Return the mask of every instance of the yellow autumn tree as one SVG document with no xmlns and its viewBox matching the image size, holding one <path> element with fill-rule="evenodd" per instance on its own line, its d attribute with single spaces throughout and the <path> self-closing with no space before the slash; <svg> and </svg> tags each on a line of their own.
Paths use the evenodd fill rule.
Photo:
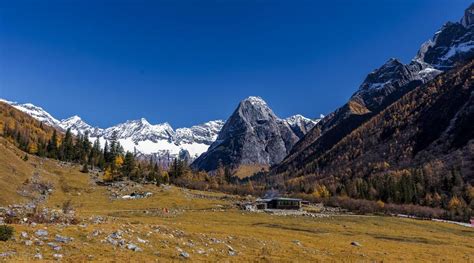
<svg viewBox="0 0 474 263">
<path fill-rule="evenodd" d="M 109 182 L 113 181 L 113 176 L 112 171 L 109 165 L 105 170 L 103 177 L 103 181 L 105 182 Z"/>
<path fill-rule="evenodd" d="M 326 198 L 330 197 L 330 194 L 328 190 L 324 185 L 318 185 L 320 184 L 316 185 L 315 189 L 313 193 L 313 195 L 317 198 Z"/>
<path fill-rule="evenodd" d="M 379 208 L 384 208 L 385 204 L 382 200 L 378 200 L 376 203 Z"/>
<path fill-rule="evenodd" d="M 449 202 L 448 207 L 450 210 L 454 210 L 458 208 L 462 207 L 462 203 L 460 199 L 458 197 L 454 196 L 453 196 Z"/>
<path fill-rule="evenodd" d="M 36 143 L 34 142 L 30 142 L 28 146 L 28 152 L 31 154 L 36 154 L 38 152 L 38 148 Z"/>
<path fill-rule="evenodd" d="M 124 160 L 123 156 L 119 155 L 115 158 L 114 163 L 115 161 L 115 167 L 119 168 L 123 165 L 124 161 Z"/>
</svg>

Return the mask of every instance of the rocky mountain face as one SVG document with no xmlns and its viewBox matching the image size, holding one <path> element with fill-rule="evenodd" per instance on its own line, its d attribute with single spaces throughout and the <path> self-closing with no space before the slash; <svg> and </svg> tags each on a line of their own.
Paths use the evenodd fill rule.
<svg viewBox="0 0 474 263">
<path fill-rule="evenodd" d="M 294 144 L 309 130 L 317 123 L 317 120 L 311 120 L 299 115 L 294 116 L 287 119 L 281 119 L 276 116 L 264 100 L 259 97 L 250 97 L 241 101 L 237 108 L 224 125 L 216 140 L 206 152 L 193 162 L 192 166 L 196 169 L 211 171 L 217 169 L 219 165 L 236 168 L 242 165 L 259 165 L 270 166 L 279 163 L 288 153 Z"/>
<path fill-rule="evenodd" d="M 465 13 L 460 22 L 456 23 L 449 22 L 444 25 L 439 31 L 435 33 L 434 37 L 423 44 L 414 60 L 416 60 L 425 62 L 440 70 L 447 70 L 460 63 L 464 63 L 470 60 L 474 55 L 474 2 L 470 7 L 466 9 Z"/>
<path fill-rule="evenodd" d="M 398 60 L 392 58 L 379 68 L 371 72 L 346 104 L 324 118 L 294 146 L 291 152 L 285 159 L 274 171 L 278 173 L 290 169 L 300 169 L 313 158 L 322 153 L 329 150 L 338 143 L 346 136 L 390 105 L 415 88 L 430 81 L 444 71 L 451 69 L 456 65 L 464 63 L 474 57 L 474 27 L 472 23 L 473 4 L 466 11 L 464 16 L 459 23 L 447 23 L 436 33 L 432 39 L 423 44 L 414 59 L 408 64 L 404 64 Z"/>
<path fill-rule="evenodd" d="M 434 178 L 441 178 L 456 168 L 468 183 L 474 181 L 474 79 L 474 59 L 465 65 L 451 70 L 439 76 L 435 80 L 418 87 L 398 100 L 345 137 L 329 150 L 316 153 L 306 159 L 299 169 L 290 168 L 283 173 L 274 175 L 274 180 L 282 182 L 286 176 L 296 177 L 307 176 L 323 180 L 328 180 L 332 176 L 337 175 L 335 180 L 344 182 L 344 178 L 367 178 L 399 173 L 417 168 L 429 169 Z"/>
</svg>

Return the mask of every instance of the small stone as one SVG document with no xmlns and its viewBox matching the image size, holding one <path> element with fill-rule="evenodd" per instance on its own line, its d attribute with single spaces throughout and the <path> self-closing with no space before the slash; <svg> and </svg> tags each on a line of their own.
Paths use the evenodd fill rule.
<svg viewBox="0 0 474 263">
<path fill-rule="evenodd" d="M 40 240 L 36 240 L 35 243 L 36 246 L 43 246 L 44 244 L 44 242 Z"/>
<path fill-rule="evenodd" d="M 234 248 L 229 245 L 225 245 L 228 247 L 229 251 L 236 251 L 233 249 Z"/>
<path fill-rule="evenodd" d="M 101 234 L 102 232 L 99 230 L 95 230 L 94 232 L 93 230 L 92 236 L 95 237 Z"/>
<path fill-rule="evenodd" d="M 56 235 L 55 240 L 55 241 L 63 243 L 68 243 L 73 240 L 73 238 L 65 237 L 60 235 Z"/>
<path fill-rule="evenodd" d="M 41 236 L 39 237 L 43 236 L 47 236 L 48 235 L 48 231 L 41 229 L 39 231 L 38 229 L 35 233 L 36 236 Z"/>
<path fill-rule="evenodd" d="M 351 242 L 351 245 L 359 247 L 363 246 L 361 244 L 355 241 Z"/>
<path fill-rule="evenodd" d="M 35 254 L 34 258 L 40 260 L 44 259 L 43 258 L 42 254 L 38 253 L 36 254 Z"/>
<path fill-rule="evenodd" d="M 297 245 L 300 246 L 301 246 L 301 242 L 298 240 L 293 240 L 292 242 Z"/>
<path fill-rule="evenodd" d="M 143 243 L 144 244 L 150 242 L 147 240 L 142 239 L 138 237 L 137 236 L 137 240 L 139 243 Z"/>
<path fill-rule="evenodd" d="M 185 258 L 189 258 L 190 256 L 187 252 L 183 251 L 180 253 L 181 258 L 182 257 Z"/>
<path fill-rule="evenodd" d="M 130 243 L 127 245 L 127 249 L 137 252 L 142 251 L 142 249 L 141 249 L 136 245 L 132 243 Z"/>
<path fill-rule="evenodd" d="M 229 256 L 235 256 L 236 254 L 236 252 L 234 251 L 228 251 Z"/>
<path fill-rule="evenodd" d="M 61 254 L 55 254 L 52 256 L 56 259 L 62 259 L 63 257 L 63 255 Z"/>
<path fill-rule="evenodd" d="M 23 238 L 28 238 L 28 234 L 25 232 L 21 232 L 20 236 Z"/>
<path fill-rule="evenodd" d="M 116 246 L 118 245 L 118 241 L 112 238 L 113 237 L 108 237 L 107 239 L 107 243 L 108 242 L 113 245 Z"/>
<path fill-rule="evenodd" d="M 0 253 L 0 257 L 9 257 L 15 254 L 15 252 L 2 252 L 4 253 Z"/>
<path fill-rule="evenodd" d="M 33 241 L 29 240 L 26 240 L 25 243 L 26 246 L 30 246 L 33 245 Z"/>
</svg>

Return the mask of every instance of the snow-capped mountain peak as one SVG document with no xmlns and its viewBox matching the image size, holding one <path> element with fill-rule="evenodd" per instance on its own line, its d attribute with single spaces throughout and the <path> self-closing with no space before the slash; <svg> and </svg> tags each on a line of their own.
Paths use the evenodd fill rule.
<svg viewBox="0 0 474 263">
<path fill-rule="evenodd" d="M 26 113 L 36 119 L 48 125 L 54 127 L 56 127 L 61 123 L 42 108 L 34 105 L 30 103 L 20 104 L 16 102 L 7 101 L 2 99 L 2 102 L 4 102 L 11 105 L 17 109 L 21 111 Z"/>
<path fill-rule="evenodd" d="M 84 134 L 87 132 L 89 136 L 94 137 L 99 137 L 103 130 L 97 127 L 93 127 L 82 120 L 79 116 L 75 115 L 71 117 L 66 119 L 61 120 L 58 126 L 62 129 L 65 130 L 70 129 L 72 133 L 76 135 L 80 133 L 80 134 Z"/>
<path fill-rule="evenodd" d="M 470 60 L 474 55 L 474 4 L 471 4 L 469 8 L 466 9 L 461 21 L 457 23 L 449 22 L 444 24 L 439 31 L 437 31 L 431 39 L 427 41 L 421 46 L 419 52 L 414 59 L 420 62 L 424 62 L 439 70 L 447 70 L 453 67 L 457 63 L 464 62 Z"/>
</svg>

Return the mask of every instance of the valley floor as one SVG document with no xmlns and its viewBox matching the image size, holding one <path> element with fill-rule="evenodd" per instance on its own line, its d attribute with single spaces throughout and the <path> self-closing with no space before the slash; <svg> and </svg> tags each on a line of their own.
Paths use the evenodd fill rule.
<svg viewBox="0 0 474 263">
<path fill-rule="evenodd" d="M 17 196 L 18 189 L 25 185 L 25 180 L 34 174 L 41 180 L 51 183 L 52 192 L 40 205 L 44 207 L 60 210 L 66 200 L 71 200 L 76 216 L 80 221 L 76 224 L 13 224 L 15 231 L 14 239 L 6 242 L 0 242 L 0 261 L 32 261 L 40 254 L 44 260 L 53 260 L 61 255 L 63 261 L 73 262 L 92 261 L 142 262 L 187 260 L 192 261 L 257 262 L 364 261 L 409 261 L 418 262 L 435 261 L 468 262 L 474 260 L 474 229 L 446 223 L 377 216 L 332 216 L 319 218 L 295 216 L 281 216 L 262 213 L 245 212 L 235 207 L 236 197 L 215 193 L 194 191 L 170 186 L 138 185 L 125 185 L 116 187 L 98 186 L 92 181 L 95 175 L 78 173 L 80 167 L 61 164 L 50 160 L 41 160 L 32 156 L 28 162 L 21 161 L 21 153 L 4 145 L 0 147 L 0 171 L 0 179 L 9 178 L 9 184 L 3 181 L 0 196 L 0 206 L 27 202 L 28 198 Z M 143 192 L 152 192 L 151 197 L 133 200 L 114 199 L 124 193 L 138 189 Z M 37 236 L 40 229 L 48 231 L 45 236 Z"/>
</svg>

